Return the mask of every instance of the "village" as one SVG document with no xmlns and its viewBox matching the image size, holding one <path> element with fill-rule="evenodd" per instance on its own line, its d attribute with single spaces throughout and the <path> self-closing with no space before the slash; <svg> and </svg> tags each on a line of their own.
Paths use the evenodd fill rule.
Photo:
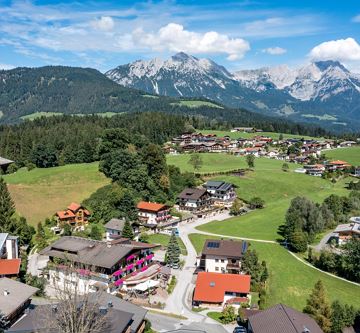
<svg viewBox="0 0 360 333">
<path fill-rule="evenodd" d="M 175 313 L 181 309 L 181 313 L 199 320 L 199 311 L 225 313 L 223 324 L 229 324 L 237 318 L 239 326 L 233 332 L 266 333 L 265 327 L 276 327 L 278 320 L 286 327 L 291 327 L 292 321 L 283 319 L 291 315 L 312 332 L 322 332 L 313 319 L 283 304 L 279 304 L 264 310 L 261 305 L 262 294 L 268 275 L 266 263 L 256 264 L 253 275 L 245 272 L 244 264 L 245 256 L 252 255 L 251 244 L 247 240 L 207 238 L 199 256 L 188 247 L 188 233 L 196 226 L 230 217 L 229 213 L 237 199 L 234 185 L 220 180 L 210 180 L 195 188 L 185 188 L 178 196 L 174 207 L 159 203 L 140 201 L 137 205 L 137 221 L 129 221 L 124 218 L 113 218 L 104 225 L 104 232 L 99 240 L 65 235 L 69 227 L 72 232 L 85 230 L 91 220 L 91 212 L 81 204 L 73 203 L 63 210 L 54 213 L 53 224 L 49 229 L 54 236 L 54 241 L 36 254 L 30 255 L 28 268 L 33 276 L 46 282 L 43 291 L 50 299 L 65 290 L 81 295 L 97 295 L 102 305 L 100 311 L 111 315 L 115 324 L 125 328 L 121 332 L 145 332 L 146 318 L 148 309 L 168 310 Z M 25 285 L 15 280 L 20 273 L 21 261 L 18 237 L 2 233 L 0 237 L 0 288 L 5 290 L 1 297 L 9 301 L 0 303 L 0 309 L 11 326 L 6 332 L 31 332 L 39 323 L 36 319 L 46 305 L 33 305 L 32 298 L 40 289 Z M 349 223 L 337 226 L 332 236 L 340 248 L 351 239 L 360 237 L 360 217 L 352 217 Z M 166 250 L 158 244 L 150 243 L 144 235 L 171 234 Z M 187 255 L 180 250 L 179 242 L 185 242 Z M 184 294 L 184 301 L 179 305 L 174 298 Z M 251 211 L 250 207 L 243 207 L 244 214 Z M 232 331 L 233 325 L 226 325 L 226 331 Z M 131 317 L 122 314 L 130 311 Z M 176 295 L 172 293 L 177 286 Z"/>
<path fill-rule="evenodd" d="M 344 171 L 348 171 L 355 176 L 360 176 L 360 166 L 353 166 L 346 161 L 338 160 L 326 160 L 326 151 L 343 148 L 352 147 L 360 144 L 360 142 L 343 140 L 325 139 L 283 138 L 281 133 L 277 139 L 267 136 L 261 134 L 263 130 L 252 128 L 238 127 L 231 130 L 232 134 L 239 133 L 239 137 L 235 139 L 227 135 L 220 137 L 212 133 L 202 134 L 201 132 L 185 133 L 178 137 L 173 138 L 171 142 L 165 143 L 164 148 L 165 152 L 173 155 L 185 153 L 227 153 L 236 156 L 243 156 L 252 155 L 255 157 L 261 157 L 279 160 L 290 163 L 302 164 L 302 166 L 295 171 L 299 173 L 305 173 L 312 176 L 322 176 L 329 172 Z M 246 138 L 241 137 L 241 133 L 247 133 Z M 253 133 L 251 137 L 247 137 L 249 133 Z"/>
</svg>

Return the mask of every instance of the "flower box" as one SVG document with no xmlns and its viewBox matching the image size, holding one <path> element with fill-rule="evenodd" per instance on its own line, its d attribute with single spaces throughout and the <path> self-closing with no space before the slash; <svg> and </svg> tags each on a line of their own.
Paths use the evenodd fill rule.
<svg viewBox="0 0 360 333">
<path fill-rule="evenodd" d="M 117 270 L 119 271 L 115 271 L 113 274 L 113 276 L 118 276 L 122 274 L 123 272 L 123 270 Z"/>
</svg>

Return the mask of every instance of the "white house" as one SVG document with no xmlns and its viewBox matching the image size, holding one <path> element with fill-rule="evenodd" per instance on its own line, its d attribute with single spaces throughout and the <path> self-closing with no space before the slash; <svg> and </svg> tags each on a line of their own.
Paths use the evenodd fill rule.
<svg viewBox="0 0 360 333">
<path fill-rule="evenodd" d="M 157 203 L 140 201 L 137 206 L 138 212 L 138 217 L 140 221 L 145 225 L 150 227 L 155 226 L 166 223 L 166 222 L 171 220 L 172 218 L 169 207 L 163 204 Z"/>
<path fill-rule="evenodd" d="M 18 237 L 16 236 L 12 236 L 7 233 L 0 233 L 0 259 L 17 259 L 19 258 L 19 254 Z"/>
<path fill-rule="evenodd" d="M 243 256 L 247 249 L 248 245 L 245 241 L 219 240 L 215 240 L 209 239 L 205 243 L 201 255 L 197 259 L 197 266 L 200 271 L 220 273 L 239 274 L 241 273 L 241 265 Z"/>
<path fill-rule="evenodd" d="M 116 239 L 121 237 L 123 228 L 124 228 L 125 223 L 125 219 L 120 219 L 114 218 L 112 219 L 104 225 L 104 226 L 106 230 L 106 240 L 110 241 L 111 240 Z"/>
<path fill-rule="evenodd" d="M 210 208 L 212 204 L 211 196 L 206 189 L 191 188 L 187 188 L 182 191 L 178 196 L 177 201 L 179 205 L 180 210 L 184 210 L 197 212 L 206 210 Z"/>
<path fill-rule="evenodd" d="M 224 182 L 225 181 L 208 181 L 203 185 L 204 187 L 211 196 L 212 202 L 213 200 L 214 205 L 219 206 L 228 206 L 232 204 L 236 197 L 236 192 L 235 192 L 233 184 Z"/>
</svg>

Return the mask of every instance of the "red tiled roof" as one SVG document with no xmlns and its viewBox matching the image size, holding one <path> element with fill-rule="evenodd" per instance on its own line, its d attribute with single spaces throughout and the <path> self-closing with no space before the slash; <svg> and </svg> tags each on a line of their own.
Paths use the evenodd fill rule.
<svg viewBox="0 0 360 333">
<path fill-rule="evenodd" d="M 68 210 L 64 211 L 59 211 L 55 214 L 61 219 L 63 219 L 75 217 L 75 215 L 71 210 Z"/>
<path fill-rule="evenodd" d="M 79 203 L 74 203 L 74 202 L 70 204 L 67 208 L 72 211 L 75 212 L 80 208 L 81 208 L 81 205 L 77 204 Z"/>
<path fill-rule="evenodd" d="M 20 269 L 21 259 L 1 259 L 0 262 L 0 275 L 14 275 L 18 274 Z"/>
<path fill-rule="evenodd" d="M 213 303 L 222 303 L 224 299 L 225 292 L 246 293 L 250 293 L 250 285 L 251 275 L 227 274 L 207 272 L 200 272 L 197 277 L 196 286 L 194 294 L 194 301 L 197 301 Z"/>
<path fill-rule="evenodd" d="M 330 164 L 335 165 L 349 165 L 348 162 L 340 160 L 335 160 L 337 161 L 331 161 Z"/>
<path fill-rule="evenodd" d="M 137 207 L 138 209 L 150 211 L 157 212 L 167 207 L 165 206 L 167 205 L 157 203 L 147 202 L 142 201 L 138 203 Z"/>
</svg>

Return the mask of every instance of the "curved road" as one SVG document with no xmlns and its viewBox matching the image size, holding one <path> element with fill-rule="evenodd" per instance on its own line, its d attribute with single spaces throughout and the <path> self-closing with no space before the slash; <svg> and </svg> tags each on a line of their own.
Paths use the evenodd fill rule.
<svg viewBox="0 0 360 333">
<path fill-rule="evenodd" d="M 182 315 L 193 321 L 197 322 L 216 323 L 216 322 L 206 316 L 206 314 L 191 312 L 191 302 L 194 285 L 193 281 L 196 264 L 197 253 L 188 236 L 192 233 L 202 234 L 212 236 L 245 240 L 273 244 L 279 244 L 275 241 L 241 237 L 224 235 L 205 232 L 195 229 L 199 226 L 214 221 L 220 221 L 230 218 L 228 212 L 227 212 L 205 218 L 199 219 L 194 222 L 187 223 L 179 226 L 179 235 L 185 246 L 188 252 L 183 269 L 177 272 L 177 283 L 175 289 L 166 302 L 165 311 Z M 342 278 L 327 272 L 321 270 L 302 260 L 290 251 L 289 252 L 293 257 L 309 267 L 323 273 L 343 281 L 359 286 L 360 284 Z"/>
</svg>

